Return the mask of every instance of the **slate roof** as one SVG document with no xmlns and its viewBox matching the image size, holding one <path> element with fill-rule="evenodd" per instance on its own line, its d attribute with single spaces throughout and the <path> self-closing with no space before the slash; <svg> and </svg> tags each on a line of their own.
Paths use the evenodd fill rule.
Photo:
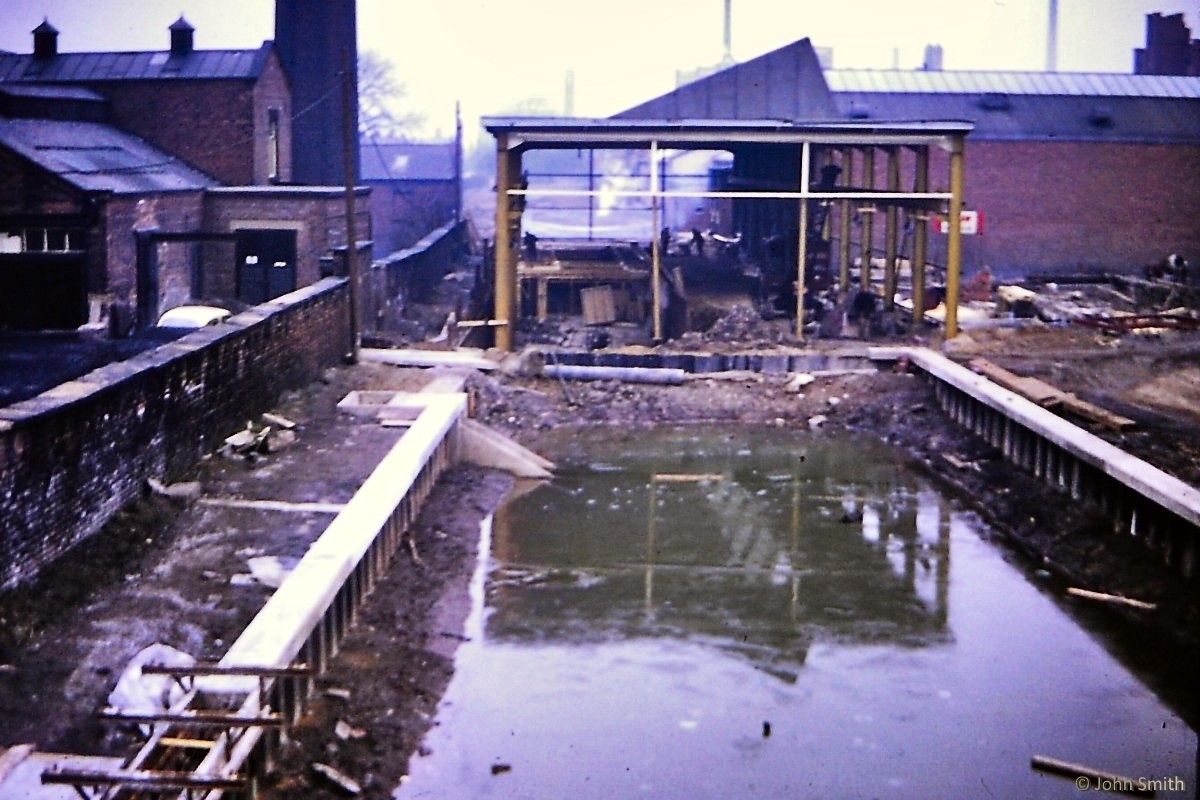
<svg viewBox="0 0 1200 800">
<path fill-rule="evenodd" d="M 108 191 L 118 194 L 135 194 L 205 189 L 217 184 L 213 178 L 190 167 L 134 136 L 107 125 L 91 122 L 0 118 L 0 144 L 82 190 L 89 191 Z"/>
<path fill-rule="evenodd" d="M 615 119 L 673 119 L 848 120 L 881 124 L 942 120 L 962 120 L 974 123 L 973 140 L 1054 140 L 1200 144 L 1200 77 L 1081 73 L 836 69 L 822 70 L 807 38 L 772 52 L 701 79 L 618 114 Z"/>
<path fill-rule="evenodd" d="M 833 93 L 880 92 L 899 94 L 974 94 L 995 93 L 1033 95 L 1200 99 L 1200 78 L 1195 77 L 1101 73 L 911 70 L 825 69 L 824 78 Z"/>
<path fill-rule="evenodd" d="M 183 56 L 172 57 L 170 51 L 60 53 L 48 59 L 35 59 L 32 54 L 0 53 L 0 82 L 33 81 L 51 83 L 79 83 L 130 80 L 245 79 L 256 79 L 262 72 L 274 43 L 268 41 L 255 50 L 194 50 Z"/>
<path fill-rule="evenodd" d="M 1075 73 L 978 72 L 874 70 L 829 70 L 823 72 L 840 111 L 850 118 L 884 120 L 945 118 L 968 119 L 975 123 L 972 140 L 1053 140 L 1164 143 L 1200 143 L 1200 77 Z"/>
<path fill-rule="evenodd" d="M 455 144 L 451 142 L 445 143 L 380 142 L 362 141 L 360 145 L 360 180 L 367 181 L 406 180 L 415 181 L 445 181 L 454 179 L 456 170 Z"/>
</svg>

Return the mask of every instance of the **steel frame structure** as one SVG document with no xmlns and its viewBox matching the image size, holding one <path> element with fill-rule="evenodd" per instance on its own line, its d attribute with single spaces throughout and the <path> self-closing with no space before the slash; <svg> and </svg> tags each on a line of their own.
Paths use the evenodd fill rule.
<svg viewBox="0 0 1200 800">
<path fill-rule="evenodd" d="M 668 198 L 719 198 L 799 201 L 796 336 L 803 338 L 805 272 L 809 201 L 841 202 L 843 229 L 852 207 L 872 212 L 877 204 L 888 208 L 884 302 L 890 307 L 897 261 L 895 212 L 901 207 L 917 210 L 914 263 L 925 265 L 928 212 L 946 213 L 951 220 L 959 220 L 963 206 L 965 139 L 974 125 L 964 121 L 894 123 L 852 122 L 788 122 L 768 120 L 692 121 L 488 117 L 482 124 L 496 138 L 497 154 L 494 327 L 498 349 L 513 350 L 518 308 L 516 263 L 521 211 L 526 197 L 595 197 L 601 193 L 594 189 L 532 189 L 522 183 L 522 153 L 540 149 L 605 149 L 644 150 L 650 153 L 649 188 L 603 192 L 608 196 L 649 199 L 653 231 L 659 231 L 660 204 Z M 664 150 L 732 150 L 749 145 L 800 149 L 797 191 L 667 191 L 660 184 L 658 154 Z M 840 153 L 846 171 L 853 169 L 853 152 L 863 151 L 865 189 L 819 189 L 812 184 L 815 150 Z M 962 260 L 961 229 L 951 224 L 948 237 L 945 336 L 952 339 L 958 332 L 957 308 Z M 663 255 L 657 235 L 651 242 L 654 340 L 663 340 L 661 281 Z M 939 148 L 949 153 L 949 192 L 929 192 L 929 149 Z M 914 191 L 900 191 L 899 148 L 908 148 L 916 152 Z M 874 190 L 874 153 L 877 148 L 887 153 L 887 188 Z M 914 308 L 924 309 L 924 268 L 914 268 Z M 839 279 L 843 292 L 848 288 L 850 254 L 843 237 Z M 870 238 L 864 231 L 863 286 L 869 286 Z M 922 313 L 914 312 L 914 325 L 921 322 Z"/>
</svg>

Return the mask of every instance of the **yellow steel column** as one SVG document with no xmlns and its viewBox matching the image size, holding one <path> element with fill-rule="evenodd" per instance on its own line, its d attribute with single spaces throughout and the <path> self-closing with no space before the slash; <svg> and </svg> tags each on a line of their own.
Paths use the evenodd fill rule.
<svg viewBox="0 0 1200 800">
<path fill-rule="evenodd" d="M 497 134 L 496 191 L 496 219 L 494 265 L 494 295 L 495 345 L 501 351 L 511 351 L 514 346 L 516 321 L 516 257 L 510 224 L 511 220 L 512 200 L 508 192 L 512 187 L 514 162 L 519 163 L 509 149 L 507 134 Z"/>
<path fill-rule="evenodd" d="M 797 295 L 796 338 L 802 340 L 804 337 L 804 299 L 806 278 L 807 240 L 809 221 L 809 203 L 808 199 L 811 152 L 810 143 L 806 141 L 802 144 L 800 173 L 799 180 L 801 193 L 799 215 L 798 259 L 797 270 Z"/>
<path fill-rule="evenodd" d="M 885 263 L 884 286 L 884 310 L 889 311 L 893 310 L 896 287 L 896 280 L 898 249 L 898 206 L 890 200 L 886 210 L 885 227 Z M 896 193 L 900 192 L 900 162 L 898 146 L 887 147 L 887 188 L 889 192 Z"/>
<path fill-rule="evenodd" d="M 922 207 L 914 213 L 914 249 L 911 267 L 914 309 L 912 319 L 912 331 L 917 332 L 923 327 L 925 300 L 925 281 L 928 240 L 928 211 Z M 929 182 L 929 151 L 927 146 L 921 146 L 916 149 L 916 172 L 913 190 L 918 193 L 928 192 Z"/>
<path fill-rule="evenodd" d="M 658 146 L 656 141 L 651 141 L 650 183 L 652 214 L 652 266 L 653 338 L 656 343 L 663 341 L 662 294 L 661 280 L 662 268 L 662 255 L 660 241 L 660 202 L 658 182 Z"/>
<path fill-rule="evenodd" d="M 949 230 L 947 260 L 947 266 L 945 337 L 949 339 L 956 337 L 959 331 L 957 318 L 962 254 L 961 214 L 964 202 L 963 198 L 965 185 L 964 138 L 956 135 L 951 141 L 950 166 L 951 197 L 949 212 Z"/>
<path fill-rule="evenodd" d="M 844 293 L 848 291 L 850 279 L 851 245 L 852 219 L 853 210 L 851 201 L 843 199 L 840 203 L 839 277 L 839 291 Z M 843 152 L 843 183 L 848 186 L 853 185 L 853 175 L 854 153 L 853 149 L 848 149 Z"/>
<path fill-rule="evenodd" d="M 876 206 L 869 202 L 860 206 L 859 212 L 862 216 L 861 269 L 861 289 L 870 291 L 871 265 L 873 238 L 873 216 L 876 210 Z M 874 188 L 874 149 L 869 146 L 864 149 L 864 161 L 863 168 L 864 188 L 869 191 Z"/>
</svg>

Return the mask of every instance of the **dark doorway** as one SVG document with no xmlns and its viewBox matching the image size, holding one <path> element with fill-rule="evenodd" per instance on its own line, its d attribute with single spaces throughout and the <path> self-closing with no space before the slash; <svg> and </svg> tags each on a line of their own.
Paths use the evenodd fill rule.
<svg viewBox="0 0 1200 800">
<path fill-rule="evenodd" d="M 32 331 L 36 330 L 73 329 L 88 322 L 88 309 L 84 255 L 75 253 L 26 253 L 16 254 L 0 254 L 0 329 Z"/>
<path fill-rule="evenodd" d="M 252 305 L 262 303 L 292 291 L 296 288 L 296 270 L 295 266 L 297 249 L 295 230 L 238 230 L 236 244 L 237 290 L 238 299 Z"/>
</svg>

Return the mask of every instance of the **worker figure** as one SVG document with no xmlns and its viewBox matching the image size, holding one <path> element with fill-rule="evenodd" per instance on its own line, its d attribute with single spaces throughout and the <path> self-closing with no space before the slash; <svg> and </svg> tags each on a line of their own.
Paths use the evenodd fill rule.
<svg viewBox="0 0 1200 800">
<path fill-rule="evenodd" d="M 704 257 L 704 239 L 703 235 L 699 229 L 693 228 L 691 241 L 693 250 L 697 256 Z"/>
<path fill-rule="evenodd" d="M 848 323 L 857 324 L 859 331 L 859 338 L 866 339 L 870 338 L 871 328 L 875 315 L 879 308 L 879 296 L 868 289 L 863 289 L 860 284 L 859 288 L 851 290 L 851 298 L 846 317 Z"/>
<path fill-rule="evenodd" d="M 526 231 L 523 237 L 523 244 L 527 260 L 531 262 L 536 260 L 538 252 L 538 237 L 531 232 Z"/>
<path fill-rule="evenodd" d="M 671 232 L 669 227 L 663 227 L 660 233 L 659 241 L 660 245 L 660 254 L 665 257 L 669 253 L 669 249 L 671 241 Z"/>
</svg>

